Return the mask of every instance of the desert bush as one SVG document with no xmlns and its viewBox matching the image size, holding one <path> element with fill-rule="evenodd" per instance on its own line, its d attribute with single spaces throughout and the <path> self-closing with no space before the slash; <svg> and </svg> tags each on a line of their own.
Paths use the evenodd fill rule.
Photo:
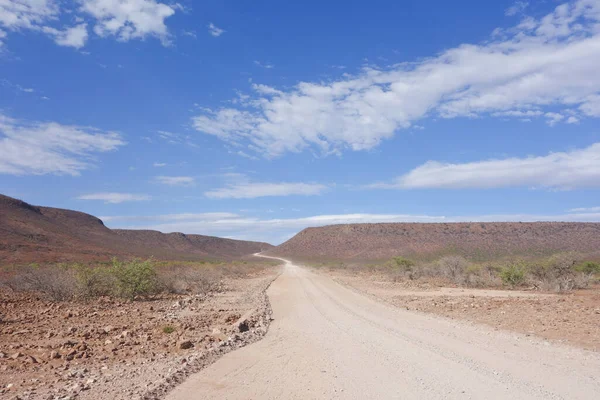
<svg viewBox="0 0 600 400">
<path fill-rule="evenodd" d="M 497 286 L 500 282 L 498 277 L 499 271 L 497 267 L 488 264 L 484 265 L 471 264 L 465 269 L 464 276 L 458 283 L 462 280 L 462 285 L 469 287 L 488 287 Z"/>
<path fill-rule="evenodd" d="M 126 299 L 133 300 L 137 297 L 147 298 L 159 292 L 159 283 L 157 277 L 156 269 L 153 260 L 149 259 L 144 261 L 137 259 L 125 262 L 115 259 L 112 260 L 111 273 L 115 280 L 116 286 L 115 294 Z"/>
<path fill-rule="evenodd" d="M 554 255 L 545 262 L 540 262 L 532 264 L 529 269 L 529 273 L 533 282 L 534 286 L 547 290 L 559 292 L 563 292 L 586 287 L 589 283 L 591 276 L 587 275 L 583 271 L 578 271 L 577 266 L 579 262 L 579 258 L 577 254 L 570 252 L 565 253 L 559 253 Z"/>
<path fill-rule="evenodd" d="M 102 296 L 109 296 L 114 294 L 115 290 L 118 286 L 115 276 L 110 268 L 103 266 L 98 266 L 94 267 L 80 264 L 75 264 L 70 268 L 73 268 L 77 282 L 79 298 L 89 299 Z"/>
<path fill-rule="evenodd" d="M 420 275 L 417 269 L 418 269 L 415 262 L 411 260 L 404 257 L 398 256 L 399 257 L 394 257 L 389 265 L 392 267 L 392 271 L 389 272 L 394 282 L 402 280 L 407 277 L 412 280 L 417 279 Z"/>
<path fill-rule="evenodd" d="M 594 262 L 588 261 L 579 264 L 575 266 L 575 270 L 582 273 L 592 277 L 596 275 L 600 275 L 600 264 Z"/>
<path fill-rule="evenodd" d="M 61 265 L 55 266 L 40 266 L 33 264 L 32 265 L 21 267 L 17 269 L 5 280 L 4 285 L 15 291 L 30 291 L 40 293 L 55 301 L 62 301 L 69 300 L 76 296 L 77 292 L 77 282 L 72 270 L 67 267 Z"/>
<path fill-rule="evenodd" d="M 409 259 L 402 257 L 398 256 L 400 257 L 394 257 L 393 260 L 396 266 L 403 270 L 408 271 L 412 270 L 412 269 L 416 264 L 415 262 Z"/>
<path fill-rule="evenodd" d="M 442 258 L 438 262 L 438 267 L 441 274 L 454 282 L 459 285 L 463 285 L 465 282 L 465 273 L 467 268 L 469 264 L 463 257 L 459 256 L 447 256 Z"/>
<path fill-rule="evenodd" d="M 526 269 L 522 264 L 518 263 L 513 263 L 501 269 L 500 273 L 500 277 L 503 284 L 507 285 L 513 288 L 522 285 L 525 281 L 526 273 Z"/>
<path fill-rule="evenodd" d="M 164 267 L 159 270 L 158 277 L 159 283 L 162 289 L 170 293 L 177 294 L 184 294 L 188 293 L 197 294 L 206 294 L 213 291 L 219 291 L 222 277 L 222 273 L 214 268 L 195 265 L 174 265 L 169 267 Z"/>
</svg>

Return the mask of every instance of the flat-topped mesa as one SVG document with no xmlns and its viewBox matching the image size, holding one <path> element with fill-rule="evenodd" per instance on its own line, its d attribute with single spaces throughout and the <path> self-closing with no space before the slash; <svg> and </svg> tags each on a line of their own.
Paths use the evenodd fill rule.
<svg viewBox="0 0 600 400">
<path fill-rule="evenodd" d="M 408 223 L 344 224 L 305 229 L 289 240 L 266 253 L 301 260 L 325 261 L 330 260 L 382 260 L 397 256 L 402 256 L 430 260 L 446 255 L 459 254 L 475 261 L 483 261 L 506 257 L 541 257 L 563 251 L 577 251 L 591 256 L 600 257 L 600 223 L 548 222 L 469 222 L 465 223 Z"/>
</svg>

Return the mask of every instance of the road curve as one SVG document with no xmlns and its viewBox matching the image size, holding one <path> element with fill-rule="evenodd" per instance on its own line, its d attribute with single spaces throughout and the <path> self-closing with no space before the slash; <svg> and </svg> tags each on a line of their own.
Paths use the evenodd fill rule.
<svg viewBox="0 0 600 400">
<path fill-rule="evenodd" d="M 171 400 L 208 399 L 531 399 L 600 399 L 600 356 L 596 353 L 546 342 L 521 335 L 394 308 L 361 295 L 342 286 L 326 277 L 285 261 L 284 271 L 267 290 L 275 316 L 268 333 L 261 341 L 226 355 L 209 367 L 190 377 L 167 396 Z"/>
</svg>

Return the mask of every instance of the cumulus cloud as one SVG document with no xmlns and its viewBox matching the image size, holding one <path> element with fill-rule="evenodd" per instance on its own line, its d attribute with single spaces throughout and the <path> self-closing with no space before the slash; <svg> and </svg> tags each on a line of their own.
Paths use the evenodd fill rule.
<svg viewBox="0 0 600 400">
<path fill-rule="evenodd" d="M 219 28 L 215 25 L 213 23 L 209 23 L 208 28 L 209 34 L 213 36 L 214 37 L 218 37 L 222 35 L 222 34 L 226 32 L 224 29 Z"/>
<path fill-rule="evenodd" d="M 600 187 L 600 143 L 596 143 L 586 148 L 564 152 L 551 153 L 545 156 L 488 160 L 454 164 L 434 161 L 429 161 L 398 178 L 392 183 L 382 183 L 370 185 L 371 188 L 408 189 L 436 188 L 441 189 L 525 187 L 560 189 L 591 188 Z"/>
<path fill-rule="evenodd" d="M 9 30 L 15 31 L 23 29 L 36 29 L 49 21 L 57 19 L 59 14 L 59 3 L 55 0 L 0 0 L 0 25 Z"/>
<path fill-rule="evenodd" d="M 371 149 L 401 130 L 409 128 L 418 121 L 428 117 L 450 118 L 499 116 L 523 118 L 522 114 L 541 112 L 550 125 L 569 121 L 564 115 L 580 118 L 600 116 L 600 25 L 600 0 L 577 0 L 557 7 L 554 11 L 539 19 L 527 17 L 510 29 L 496 29 L 487 41 L 479 44 L 464 44 L 420 61 L 400 64 L 385 68 L 366 68 L 357 75 L 344 74 L 339 79 L 326 82 L 301 82 L 290 88 L 274 88 L 263 85 L 253 85 L 250 98 L 223 108 L 205 109 L 191 121 L 198 131 L 215 136 L 227 142 L 241 144 L 265 157 L 275 157 L 312 148 L 324 154 L 336 154 L 348 149 L 357 151 Z"/>
<path fill-rule="evenodd" d="M 18 175 L 32 175 L 55 174 L 78 175 L 84 170 L 93 166 L 95 154 L 112 151 L 124 145 L 124 141 L 118 133 L 102 131 L 94 128 L 65 125 L 54 122 L 35 122 L 18 120 L 0 114 L 0 173 Z"/>
<path fill-rule="evenodd" d="M 152 216 L 146 216 L 132 224 L 122 223 L 130 221 L 127 217 L 100 217 L 114 228 L 143 229 L 151 229 L 166 232 L 181 232 L 191 234 L 198 234 L 211 235 L 247 240 L 258 240 L 278 244 L 288 239 L 303 228 L 335 224 L 358 223 L 398 222 L 437 222 L 441 223 L 456 222 L 467 222 L 520 221 L 524 222 L 543 221 L 561 221 L 594 222 L 600 221 L 600 213 L 573 213 L 557 215 L 533 215 L 529 214 L 456 216 L 442 216 L 399 214 L 375 214 L 367 213 L 320 215 L 297 218 L 283 218 L 267 219 L 252 217 L 245 217 L 233 213 L 219 218 L 203 217 L 199 214 L 179 214 Z"/>
<path fill-rule="evenodd" d="M 108 204 L 116 204 L 125 202 L 138 201 L 146 201 L 151 200 L 150 196 L 143 194 L 120 193 L 108 192 L 101 193 L 95 193 L 78 196 L 77 199 L 84 200 L 94 200 L 103 201 Z"/>
<path fill-rule="evenodd" d="M 303 196 L 318 195 L 327 190 L 327 186 L 321 184 L 301 183 L 288 183 L 284 182 L 280 183 L 243 182 L 242 182 L 228 184 L 224 187 L 208 191 L 203 194 L 207 197 L 217 199 L 234 198 L 238 199 L 245 198 L 253 198 L 273 196 L 280 196 L 303 195 Z"/>
<path fill-rule="evenodd" d="M 53 39 L 58 45 L 73 47 L 78 49 L 84 46 L 88 38 L 87 20 L 94 26 L 93 32 L 102 37 L 113 36 L 122 41 L 127 41 L 133 39 L 142 39 L 152 36 L 161 40 L 164 45 L 169 44 L 169 32 L 164 20 L 175 13 L 176 9 L 181 9 L 176 5 L 168 5 L 152 0 L 79 0 L 75 2 L 76 8 L 66 2 L 62 2 L 58 0 L 0 0 L 0 29 L 0 40 L 6 36 L 6 31 L 13 32 L 28 30 L 44 33 Z M 65 22 L 70 19 L 74 20 L 77 25 L 71 26 Z"/>
<path fill-rule="evenodd" d="M 189 186 L 194 184 L 196 180 L 192 177 L 186 176 L 158 176 L 155 178 L 158 183 L 173 186 Z"/>
<path fill-rule="evenodd" d="M 94 32 L 102 37 L 113 36 L 124 42 L 136 38 L 141 39 L 151 36 L 159 38 L 164 44 L 168 44 L 169 33 L 164 20 L 175 13 L 174 7 L 152 0 L 81 0 L 81 10 L 95 18 Z"/>
<path fill-rule="evenodd" d="M 73 47 L 78 49 L 84 46 L 88 38 L 87 24 L 83 23 L 67 29 L 62 31 L 54 28 L 48 27 L 43 27 L 41 30 L 54 38 L 55 43 L 61 46 Z"/>
</svg>

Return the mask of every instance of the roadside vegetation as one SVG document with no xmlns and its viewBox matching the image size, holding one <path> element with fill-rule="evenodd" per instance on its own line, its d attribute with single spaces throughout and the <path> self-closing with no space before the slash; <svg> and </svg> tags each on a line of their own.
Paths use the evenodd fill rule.
<svg viewBox="0 0 600 400">
<path fill-rule="evenodd" d="M 259 262 L 237 261 L 225 263 L 221 262 L 175 262 L 157 261 L 151 258 L 144 260 L 140 259 L 122 260 L 115 258 L 109 263 L 83 264 L 65 264 L 13 266 L 0 268 L 0 286 L 15 292 L 31 292 L 38 293 L 53 301 L 89 300 L 101 297 L 119 298 L 131 301 L 150 299 L 160 295 L 168 294 L 181 295 L 185 294 L 200 295 L 223 291 L 223 278 L 241 278 L 255 274 L 272 264 L 268 262 Z"/>
<path fill-rule="evenodd" d="M 383 263 L 366 264 L 354 263 L 322 263 L 312 265 L 319 268 L 342 269 L 351 273 L 361 274 L 378 275 L 383 279 L 396 282 L 409 281 L 434 281 L 441 285 L 448 284 L 463 287 L 496 288 L 524 288 L 555 292 L 566 292 L 577 289 L 583 289 L 600 282 L 600 263 L 585 260 L 578 254 L 571 252 L 554 254 L 550 257 L 533 261 L 517 260 L 502 261 L 483 263 L 473 263 L 460 256 L 445 256 L 433 262 L 421 262 L 400 256 Z"/>
</svg>

